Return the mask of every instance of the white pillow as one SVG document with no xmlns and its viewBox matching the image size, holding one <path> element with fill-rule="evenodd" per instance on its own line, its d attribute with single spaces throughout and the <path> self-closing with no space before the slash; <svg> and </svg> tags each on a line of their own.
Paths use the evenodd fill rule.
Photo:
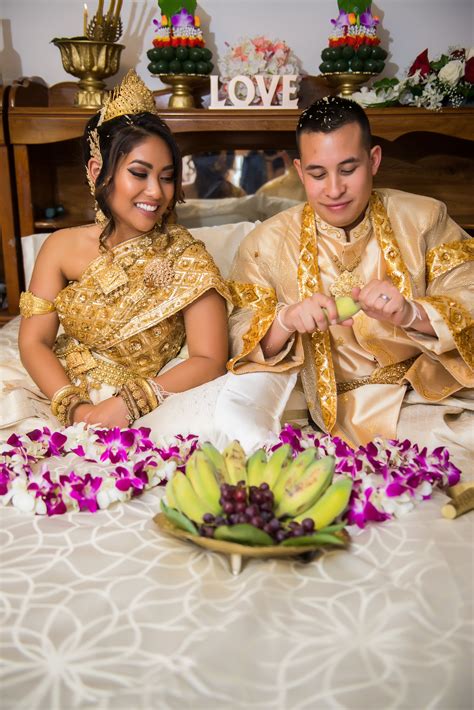
<svg viewBox="0 0 474 710">
<path fill-rule="evenodd" d="M 177 205 L 176 209 L 178 222 L 189 229 L 199 227 L 220 225 L 246 221 L 255 222 L 264 220 L 288 208 L 298 204 L 299 200 L 270 196 L 263 194 L 256 194 L 243 197 L 215 199 L 188 199 L 185 203 Z"/>
<path fill-rule="evenodd" d="M 149 427 L 152 431 L 152 438 L 169 444 L 176 434 L 197 434 L 202 441 L 210 441 L 219 448 L 224 448 L 232 439 L 238 439 L 247 453 L 253 452 L 266 441 L 271 433 L 278 433 L 281 428 L 280 422 L 287 402 L 296 382 L 297 374 L 275 373 L 266 372 L 237 375 L 229 373 L 212 381 L 182 393 L 175 394 L 166 399 L 156 410 L 137 421 L 136 425 Z M 175 360 L 173 364 L 180 362 Z"/>
<path fill-rule="evenodd" d="M 49 233 L 38 233 L 21 238 L 21 245 L 23 260 L 23 265 L 26 289 L 27 287 L 28 289 L 31 278 L 35 261 L 43 243 L 49 235 Z"/>
</svg>

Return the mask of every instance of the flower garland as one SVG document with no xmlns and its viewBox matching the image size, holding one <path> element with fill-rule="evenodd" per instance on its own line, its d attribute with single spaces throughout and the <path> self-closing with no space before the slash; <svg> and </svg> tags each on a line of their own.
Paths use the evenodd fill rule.
<svg viewBox="0 0 474 710">
<path fill-rule="evenodd" d="M 218 62 L 219 71 L 222 83 L 221 93 L 227 97 L 227 84 L 233 77 L 243 75 L 253 78 L 257 75 L 298 75 L 297 87 L 301 78 L 301 65 L 299 60 L 285 42 L 281 40 L 271 40 L 263 36 L 240 39 L 238 44 L 231 46 L 228 42 L 226 44 L 229 49 Z M 280 82 L 275 93 L 276 101 L 281 103 L 282 93 L 282 82 Z M 238 85 L 236 91 L 237 98 L 244 99 L 246 95 L 246 90 Z M 257 105 L 262 103 L 260 91 L 256 85 L 256 96 L 252 104 Z"/>
<path fill-rule="evenodd" d="M 165 448 L 157 446 L 149 437 L 150 429 L 94 429 L 75 424 L 61 431 L 51 432 L 48 428 L 38 429 L 23 435 L 13 435 L 4 443 L 0 444 L 0 504 L 10 504 L 24 512 L 52 515 L 63 514 L 70 510 L 93 512 L 106 508 L 116 501 L 126 501 L 155 486 L 164 485 L 175 468 L 184 472 L 186 460 L 200 444 L 197 435 L 175 436 L 175 443 Z M 311 445 L 318 448 L 321 457 L 330 454 L 336 458 L 335 474 L 350 475 L 354 481 L 348 514 L 348 523 L 363 528 L 369 522 L 379 522 L 403 515 L 414 508 L 418 502 L 431 496 L 434 487 L 452 486 L 459 481 L 460 471 L 450 462 L 447 448 L 440 447 L 429 453 L 408 441 L 375 439 L 365 446 L 353 449 L 337 437 L 301 431 L 287 424 L 278 435 L 265 444 L 268 450 L 273 450 L 286 443 L 290 444 L 295 455 Z"/>
<path fill-rule="evenodd" d="M 23 435 L 12 435 L 7 441 L 0 444 L 0 502 L 4 505 L 10 504 L 23 511 L 50 515 L 63 514 L 70 510 L 94 512 L 106 508 L 116 501 L 125 501 L 152 487 L 165 484 L 169 475 L 177 468 L 182 470 L 186 460 L 197 446 L 197 436 L 175 436 L 176 443 L 166 448 L 160 448 L 149 439 L 150 429 L 99 429 L 85 428 L 83 424 L 75 424 L 63 430 L 51 432 L 48 428 L 38 429 Z"/>
<path fill-rule="evenodd" d="M 461 472 L 449 459 L 449 451 L 444 447 L 438 447 L 430 453 L 407 440 L 403 441 L 376 438 L 365 446 L 353 449 L 339 438 L 324 434 L 320 439 L 316 433 L 303 432 L 286 424 L 276 441 L 269 448 L 273 450 L 286 443 L 290 444 L 295 454 L 312 445 L 319 449 L 320 457 L 331 455 L 336 458 L 335 473 L 352 476 L 354 482 L 347 517 L 348 524 L 363 528 L 370 522 L 379 522 L 400 517 L 414 508 L 419 501 L 430 498 L 433 490 L 437 486 L 441 488 L 454 485 L 459 481 Z"/>
<path fill-rule="evenodd" d="M 403 105 L 420 107 L 432 110 L 439 110 L 444 106 L 458 107 L 466 103 L 474 101 L 474 48 L 467 49 L 456 47 L 449 49 L 447 54 L 443 54 L 437 59 L 433 61 L 429 60 L 427 49 L 418 55 L 402 80 L 384 78 L 374 83 L 371 91 L 366 87 L 352 94 L 351 98 L 365 107 L 377 107 Z"/>
</svg>

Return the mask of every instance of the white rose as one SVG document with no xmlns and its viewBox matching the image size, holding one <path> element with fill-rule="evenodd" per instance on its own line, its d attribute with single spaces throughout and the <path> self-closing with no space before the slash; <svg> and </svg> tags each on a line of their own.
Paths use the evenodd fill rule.
<svg viewBox="0 0 474 710">
<path fill-rule="evenodd" d="M 440 81 L 453 85 L 455 85 L 464 74 L 464 62 L 460 60 L 453 60 L 446 64 L 440 71 L 438 75 Z"/>
<path fill-rule="evenodd" d="M 466 49 L 465 58 L 467 62 L 470 58 L 474 57 L 474 47 L 470 47 L 472 48 Z"/>
</svg>

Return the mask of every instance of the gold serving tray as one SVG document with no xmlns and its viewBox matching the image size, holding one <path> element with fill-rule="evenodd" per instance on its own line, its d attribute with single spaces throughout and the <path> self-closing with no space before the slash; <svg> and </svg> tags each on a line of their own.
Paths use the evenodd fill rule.
<svg viewBox="0 0 474 710">
<path fill-rule="evenodd" d="M 250 546 L 193 535 L 175 526 L 163 513 L 159 513 L 153 519 L 160 530 L 170 536 L 189 541 L 203 548 L 230 556 L 230 566 L 233 574 L 239 574 L 242 564 L 242 558 L 272 558 L 295 557 L 314 552 L 319 552 L 327 546 L 319 545 L 310 545 L 289 547 L 285 546 Z M 344 530 L 334 534 L 348 545 L 350 541 L 350 535 Z"/>
</svg>

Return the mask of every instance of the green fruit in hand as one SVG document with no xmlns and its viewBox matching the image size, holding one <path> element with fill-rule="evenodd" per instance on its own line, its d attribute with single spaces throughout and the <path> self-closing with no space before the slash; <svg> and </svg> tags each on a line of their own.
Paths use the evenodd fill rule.
<svg viewBox="0 0 474 710">
<path fill-rule="evenodd" d="M 148 71 L 153 74 L 157 74 L 161 73 L 160 70 L 160 63 L 158 62 L 152 62 L 148 64 Z"/>
<path fill-rule="evenodd" d="M 341 48 L 337 47 L 331 47 L 329 48 L 328 49 L 328 59 L 331 61 L 335 61 L 342 57 L 341 52 L 342 52 Z"/>
<path fill-rule="evenodd" d="M 254 546 L 269 546 L 274 544 L 273 538 L 264 531 L 247 523 L 228 526 L 220 526 L 216 528 L 214 536 L 215 540 L 223 540 L 240 544 Z"/>
<path fill-rule="evenodd" d="M 331 60 L 331 50 L 330 48 L 326 48 L 322 50 L 321 57 L 323 61 L 327 61 Z"/>
<path fill-rule="evenodd" d="M 170 46 L 166 47 L 161 48 L 161 58 L 165 60 L 169 61 L 175 58 L 175 48 Z"/>
<path fill-rule="evenodd" d="M 295 518 L 295 522 L 301 522 L 306 518 L 311 518 L 314 522 L 316 530 L 319 531 L 329 525 L 340 515 L 344 512 L 349 502 L 353 484 L 352 479 L 341 475 L 336 482 L 332 483 L 323 495 L 316 502 L 313 506 L 300 515 Z"/>
<path fill-rule="evenodd" d="M 376 47 L 372 47 L 371 56 L 374 59 L 385 60 L 387 56 L 387 54 L 386 50 L 379 46 L 374 46 Z"/>
<path fill-rule="evenodd" d="M 375 73 L 377 65 L 377 61 L 372 59 L 368 59 L 364 61 L 364 71 Z"/>
<path fill-rule="evenodd" d="M 169 69 L 170 73 L 179 74 L 182 70 L 182 66 L 181 62 L 177 59 L 173 59 L 169 64 Z"/>
<path fill-rule="evenodd" d="M 348 296 L 344 296 L 342 297 L 336 298 L 335 302 L 338 315 L 338 317 L 341 321 L 350 318 L 354 315 L 361 310 L 359 303 L 355 302 L 352 297 Z"/>
<path fill-rule="evenodd" d="M 357 54 L 359 58 L 363 59 L 367 59 L 372 56 L 372 47 L 368 45 L 362 45 L 358 50 Z"/>
<path fill-rule="evenodd" d="M 345 59 L 340 59 L 335 62 L 334 66 L 334 70 L 337 72 L 347 72 L 349 69 L 349 62 Z"/>
<path fill-rule="evenodd" d="M 156 63 L 157 69 L 158 69 L 157 73 L 163 74 L 167 74 L 169 71 L 169 62 L 164 60 L 160 60 L 160 61 Z"/>
<path fill-rule="evenodd" d="M 202 51 L 199 47 L 195 47 L 190 49 L 189 54 L 189 59 L 196 62 L 201 61 L 201 59 L 203 59 Z"/>
<path fill-rule="evenodd" d="M 187 60 L 189 55 L 189 51 L 187 47 L 177 47 L 176 50 L 176 58 L 181 61 L 183 61 Z"/>
<path fill-rule="evenodd" d="M 349 60 L 354 56 L 355 52 L 354 48 L 348 45 L 343 47 L 342 50 L 341 55 L 342 53 L 342 58 L 345 59 Z"/>
<path fill-rule="evenodd" d="M 203 61 L 198 61 L 196 64 L 196 69 L 198 74 L 206 74 L 207 72 L 207 62 Z"/>
<path fill-rule="evenodd" d="M 147 51 L 147 56 L 150 60 L 152 62 L 157 62 L 161 57 L 161 49 L 159 48 L 153 48 Z"/>
<path fill-rule="evenodd" d="M 212 53 L 209 49 L 204 47 L 205 48 L 200 48 L 201 50 L 201 55 L 203 60 L 206 61 L 210 61 L 212 58 Z"/>
<path fill-rule="evenodd" d="M 322 73 L 332 73 L 334 70 L 334 62 L 330 61 L 325 61 L 320 64 L 319 69 Z"/>
<path fill-rule="evenodd" d="M 356 56 L 354 56 L 350 63 L 350 67 L 353 72 L 359 72 L 363 71 L 364 64 L 363 60 Z"/>
<path fill-rule="evenodd" d="M 182 68 L 183 72 L 187 74 L 195 74 L 196 72 L 196 63 L 189 60 L 188 60 L 184 62 L 183 61 Z"/>
</svg>

